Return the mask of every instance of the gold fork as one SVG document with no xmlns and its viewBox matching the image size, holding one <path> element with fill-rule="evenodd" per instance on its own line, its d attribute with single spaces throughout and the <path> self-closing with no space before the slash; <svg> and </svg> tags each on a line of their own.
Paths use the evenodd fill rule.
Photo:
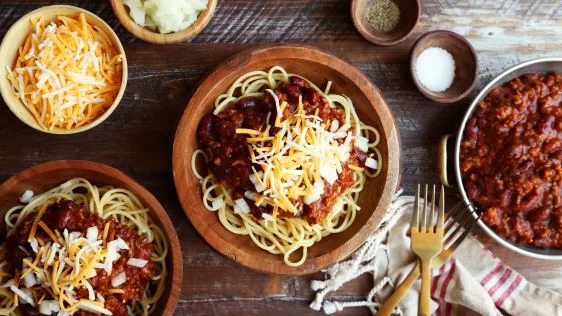
<svg viewBox="0 0 562 316">
<path fill-rule="evenodd" d="M 439 255 L 432 260 L 432 268 L 438 268 L 449 260 L 450 257 L 476 225 L 480 217 L 480 212 L 475 219 L 471 212 L 470 207 L 463 202 L 459 202 L 450 209 L 446 215 L 447 221 L 445 227 L 444 248 Z M 377 316 L 389 316 L 395 308 L 402 300 L 408 291 L 414 284 L 420 275 L 420 266 L 419 261 L 415 267 L 400 285 L 378 310 Z"/>
<path fill-rule="evenodd" d="M 411 249 L 418 257 L 421 264 L 421 278 L 422 282 L 419 300 L 419 315 L 430 316 L 430 299 L 431 277 L 430 270 L 432 259 L 441 252 L 443 239 L 444 213 L 444 187 L 441 186 L 439 213 L 435 223 L 435 202 L 436 188 L 434 184 L 431 202 L 431 210 L 428 209 L 428 186 L 426 183 L 423 205 L 423 211 L 421 217 L 419 213 L 420 205 L 419 194 L 420 196 L 420 185 L 418 184 L 417 192 L 415 200 L 414 209 L 411 225 Z"/>
</svg>

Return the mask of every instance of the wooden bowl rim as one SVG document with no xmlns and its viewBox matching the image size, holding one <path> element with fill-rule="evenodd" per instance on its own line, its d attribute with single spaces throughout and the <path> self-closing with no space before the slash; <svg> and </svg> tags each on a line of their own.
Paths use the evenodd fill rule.
<svg viewBox="0 0 562 316">
<path fill-rule="evenodd" d="M 414 83 L 419 92 L 428 99 L 437 103 L 446 104 L 457 102 L 465 97 L 474 89 L 478 75 L 479 68 L 479 64 L 476 50 L 466 38 L 454 32 L 446 30 L 436 30 L 425 33 L 415 42 L 410 51 L 410 72 Z M 426 88 L 422 86 L 417 77 L 415 69 L 414 51 L 427 39 L 436 36 L 446 36 L 462 43 L 469 48 L 470 54 L 475 66 L 472 75 L 472 82 L 463 92 L 453 97 L 442 97 L 436 96 L 428 92 Z"/>
<path fill-rule="evenodd" d="M 390 108 L 383 96 L 373 83 L 358 69 L 337 57 L 310 46 L 302 45 L 273 45 L 269 44 L 245 50 L 222 62 L 202 80 L 189 102 L 178 124 L 173 147 L 173 173 L 177 193 L 183 209 L 188 218 L 201 236 L 216 250 L 240 264 L 259 272 L 288 275 L 302 275 L 316 272 L 347 257 L 360 247 L 376 230 L 381 222 L 376 222 L 377 214 L 384 215 L 390 204 L 399 185 L 400 175 L 400 135 Z M 380 108 L 376 110 L 378 118 L 383 122 L 387 119 L 388 126 L 380 136 L 387 135 L 388 159 L 388 170 L 381 196 L 364 225 L 358 229 L 354 236 L 350 237 L 346 242 L 328 252 L 313 258 L 309 257 L 302 266 L 296 267 L 287 266 L 279 255 L 276 260 L 250 255 L 227 243 L 221 243 L 222 238 L 211 228 L 203 227 L 204 222 L 194 221 L 196 212 L 205 211 L 201 201 L 197 207 L 189 203 L 188 196 L 193 194 L 177 188 L 185 184 L 182 175 L 176 170 L 187 170 L 188 176 L 195 179 L 191 172 L 191 156 L 187 161 L 178 148 L 187 142 L 183 136 L 191 128 L 197 128 L 197 124 L 189 126 L 183 122 L 188 121 L 196 107 L 210 105 L 206 104 L 192 104 L 199 95 L 204 95 L 215 85 L 212 79 L 217 74 L 224 72 L 238 71 L 241 64 L 252 56 L 268 56 L 267 60 L 273 60 L 271 56 L 279 52 L 290 53 L 291 58 L 320 64 L 333 69 L 355 85 L 368 100 L 378 99 L 382 100 Z M 325 56 L 329 61 L 323 62 L 310 58 L 309 54 Z M 241 236 L 232 234 L 233 238 L 249 238 L 246 236 Z M 257 264 L 267 259 L 268 264 Z M 369 106 L 374 110 L 375 106 L 370 101 Z M 348 71 L 352 76 L 345 74 L 341 71 Z M 337 234 L 325 238 L 337 238 Z"/>
<path fill-rule="evenodd" d="M 411 35 L 418 24 L 421 14 L 421 0 L 411 0 L 417 7 L 416 14 L 416 18 L 414 23 L 407 33 L 402 36 L 389 40 L 382 40 L 376 35 L 364 28 L 360 22 L 361 18 L 359 11 L 362 7 L 360 4 L 365 2 L 365 0 L 352 0 L 351 7 L 351 14 L 353 23 L 356 29 L 365 39 L 374 44 L 381 46 L 392 46 L 397 44 L 405 40 Z"/>
<path fill-rule="evenodd" d="M 174 279 L 167 280 L 168 287 L 170 287 L 170 291 L 162 310 L 163 314 L 171 314 L 175 309 L 181 293 L 181 281 L 183 278 L 183 262 L 181 250 L 177 234 L 171 221 L 167 213 L 156 197 L 143 186 L 121 171 L 117 169 L 101 163 L 83 160 L 57 160 L 47 162 L 30 167 L 15 174 L 5 181 L 0 186 L 0 194 L 4 194 L 23 181 L 31 179 L 35 176 L 46 172 L 50 172 L 68 169 L 75 169 L 103 174 L 108 177 L 127 184 L 132 192 L 151 209 L 152 215 L 158 218 L 163 227 L 161 227 L 165 234 L 168 240 L 170 261 L 173 264 L 168 265 L 169 271 L 167 278 L 173 277 Z M 160 300 L 166 299 L 163 296 Z"/>
<path fill-rule="evenodd" d="M 89 11 L 79 7 L 68 5 L 50 5 L 39 8 L 27 13 L 16 21 L 9 29 L 4 36 L 0 46 L 0 52 L 4 51 L 7 47 L 17 45 L 12 41 L 8 42 L 11 34 L 18 31 L 23 23 L 28 23 L 29 18 L 34 15 L 41 15 L 44 11 L 55 10 L 64 10 L 75 11 L 75 13 L 84 13 L 87 20 L 92 19 L 99 23 L 110 36 L 119 53 L 123 55 L 122 64 L 122 74 L 121 85 L 117 95 L 111 106 L 99 117 L 93 121 L 80 127 L 67 130 L 68 129 L 55 128 L 52 130 L 44 129 L 34 120 L 29 120 L 15 110 L 16 107 L 25 107 L 22 102 L 18 99 L 16 104 L 10 100 L 7 95 L 12 94 L 11 85 L 6 78 L 0 78 L 0 92 L 5 103 L 13 114 L 17 117 L 24 123 L 34 129 L 45 133 L 57 135 L 67 135 L 79 133 L 89 130 L 96 127 L 106 120 L 115 110 L 121 101 L 126 89 L 128 78 L 128 67 L 126 54 L 122 44 L 115 32 L 105 21 L 95 14 Z M 9 64 L 10 70 L 13 64 Z M 18 47 L 21 43 L 17 43 Z M 3 60 L 2 63 L 7 64 Z"/>
<path fill-rule="evenodd" d="M 187 29 L 172 33 L 162 34 L 136 24 L 129 15 L 122 0 L 111 0 L 111 4 L 114 12 L 118 19 L 125 28 L 136 37 L 147 42 L 158 44 L 171 44 L 189 40 L 198 35 L 210 22 L 214 14 L 218 1 L 219 0 L 208 0 L 207 9 L 201 12 L 194 23 L 190 25 Z"/>
</svg>

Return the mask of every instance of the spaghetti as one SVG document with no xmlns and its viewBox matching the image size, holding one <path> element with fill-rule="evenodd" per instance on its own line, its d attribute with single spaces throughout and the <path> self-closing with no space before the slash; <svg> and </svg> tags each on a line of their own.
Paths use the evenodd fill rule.
<svg viewBox="0 0 562 316">
<path fill-rule="evenodd" d="M 134 194 L 127 190 L 108 186 L 98 187 L 81 178 L 75 178 L 33 198 L 29 190 L 21 197 L 24 204 L 12 207 L 5 215 L 7 237 L 0 249 L 0 315 L 34 314 L 38 312 L 49 315 L 95 314 L 110 315 L 149 315 L 164 292 L 167 273 L 165 258 L 169 250 L 163 231 L 150 218 L 149 212 Z"/>
<path fill-rule="evenodd" d="M 346 96 L 330 93 L 331 81 L 323 91 L 307 79 L 288 73 L 281 67 L 276 66 L 267 71 L 253 71 L 237 79 L 226 92 L 216 99 L 214 112 L 202 118 L 199 127 L 199 140 L 202 147 L 192 154 L 192 170 L 202 186 L 204 206 L 211 211 L 217 211 L 221 223 L 232 233 L 249 236 L 257 246 L 273 254 L 283 254 L 285 263 L 291 266 L 299 266 L 306 260 L 308 248 L 327 235 L 343 231 L 352 225 L 360 208 L 357 204 L 358 197 L 363 188 L 366 177 L 375 177 L 381 172 L 382 156 L 378 148 L 379 134 L 376 129 L 361 122 L 350 99 Z M 209 172 L 205 175 L 197 170 L 197 160 L 204 158 Z"/>
</svg>

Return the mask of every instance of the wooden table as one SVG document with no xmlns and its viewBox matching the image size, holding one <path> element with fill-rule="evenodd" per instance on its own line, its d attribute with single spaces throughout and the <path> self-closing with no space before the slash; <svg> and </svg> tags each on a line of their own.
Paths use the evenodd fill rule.
<svg viewBox="0 0 562 316">
<path fill-rule="evenodd" d="M 285 277 L 255 273 L 218 254 L 196 233 L 183 213 L 176 196 L 171 171 L 172 142 L 178 120 L 199 80 L 222 60 L 243 49 L 264 43 L 304 43 L 316 46 L 344 58 L 366 73 L 382 92 L 393 110 L 401 133 L 403 149 L 403 172 L 402 185 L 406 193 L 412 193 L 417 182 L 436 182 L 436 144 L 442 135 L 455 132 L 472 96 L 489 80 L 505 68 L 534 57 L 562 55 L 562 5 L 559 0 L 519 1 L 480 0 L 476 1 L 423 0 L 422 17 L 414 35 L 400 45 L 384 48 L 374 46 L 361 38 L 354 28 L 349 14 L 350 0 L 221 0 L 211 23 L 199 36 L 189 43 L 166 46 L 151 45 L 135 39 L 119 24 L 107 2 L 102 0 L 64 1 L 30 0 L 0 0 L 0 31 L 2 35 L 23 14 L 43 5 L 62 3 L 76 5 L 92 11 L 107 21 L 117 32 L 125 46 L 129 62 L 129 82 L 124 98 L 115 113 L 99 127 L 83 134 L 68 136 L 55 136 L 36 132 L 22 123 L 4 106 L 0 106 L 0 182 L 21 170 L 41 162 L 59 159 L 85 159 L 101 162 L 119 168 L 146 186 L 163 204 L 172 218 L 181 240 L 184 264 L 183 292 L 176 313 L 194 315 L 225 314 L 242 315 L 291 313 L 295 315 L 316 314 L 307 307 L 314 295 L 309 287 L 309 280 L 322 278 L 322 274 L 300 277 Z M 478 51 L 480 66 L 479 84 L 471 96 L 454 105 L 439 105 L 424 99 L 416 90 L 410 78 L 408 64 L 409 50 L 416 38 L 431 29 L 449 29 L 466 36 Z M 479 233 L 483 242 L 502 259 L 536 284 L 562 292 L 562 270 L 559 263 L 533 260 L 504 249 Z M 357 300 L 366 295 L 372 284 L 366 275 L 344 286 L 335 296 L 340 300 Z M 368 314 L 367 309 L 348 310 L 346 314 Z"/>
</svg>

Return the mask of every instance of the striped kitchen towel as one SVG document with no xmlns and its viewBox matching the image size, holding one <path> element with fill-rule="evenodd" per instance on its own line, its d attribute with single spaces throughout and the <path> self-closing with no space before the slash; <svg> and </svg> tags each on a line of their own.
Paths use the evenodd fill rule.
<svg viewBox="0 0 562 316">
<path fill-rule="evenodd" d="M 505 264 L 488 250 L 474 236 L 469 236 L 456 251 L 451 260 L 439 268 L 432 271 L 432 311 L 434 315 L 544 315 L 562 316 L 562 295 L 552 291 L 538 287 Z M 312 281 L 311 287 L 317 292 L 315 299 L 311 304 L 311 308 L 330 314 L 346 308 L 361 306 L 368 306 L 374 314 L 378 308 L 414 267 L 415 259 L 410 250 L 409 224 L 413 208 L 414 197 L 406 196 L 396 196 L 379 230 L 349 259 L 326 269 L 326 279 Z M 370 273 L 374 280 L 374 286 L 364 301 L 344 302 L 330 300 L 327 296 L 349 281 L 365 273 Z M 397 315 L 417 315 L 420 281 L 418 280 L 412 289 L 408 292 L 396 311 Z M 522 255 L 520 260 L 526 260 Z"/>
</svg>

